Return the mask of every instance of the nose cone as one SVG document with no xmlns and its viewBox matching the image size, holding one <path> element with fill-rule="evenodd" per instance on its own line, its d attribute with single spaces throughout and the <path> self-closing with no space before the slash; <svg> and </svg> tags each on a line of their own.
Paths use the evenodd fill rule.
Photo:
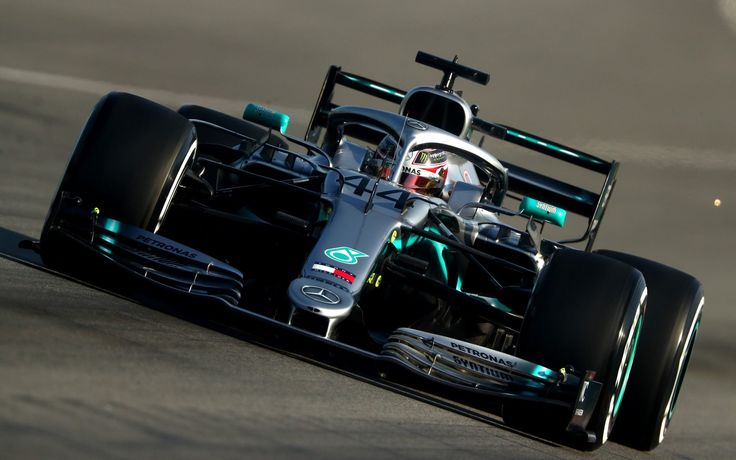
<svg viewBox="0 0 736 460">
<path fill-rule="evenodd" d="M 318 315 L 338 322 L 349 315 L 353 305 L 353 297 L 349 292 L 341 288 L 319 280 L 304 278 L 297 278 L 291 282 L 288 291 L 289 298 L 294 308 L 305 310 Z"/>
</svg>

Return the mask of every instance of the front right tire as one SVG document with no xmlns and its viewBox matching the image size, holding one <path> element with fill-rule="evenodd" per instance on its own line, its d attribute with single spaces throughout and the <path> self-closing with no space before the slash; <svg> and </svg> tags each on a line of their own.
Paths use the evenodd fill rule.
<svg viewBox="0 0 736 460">
<path fill-rule="evenodd" d="M 649 300 L 647 310 L 647 319 L 644 325 L 639 345 L 639 352 L 634 361 L 627 396 L 622 405 L 618 422 L 613 433 L 614 441 L 639 450 L 652 450 L 661 443 L 672 419 L 702 317 L 704 301 L 703 287 L 696 278 L 672 268 L 640 257 L 613 251 L 596 251 L 601 255 L 623 262 L 637 269 L 643 274 L 649 289 Z"/>
<path fill-rule="evenodd" d="M 577 446 L 584 449 L 596 449 L 608 440 L 615 422 L 624 394 L 646 307 L 646 286 L 642 274 L 626 264 L 598 255 L 575 250 L 564 249 L 555 253 L 541 273 L 533 291 L 520 333 L 517 346 L 517 355 L 521 358 L 557 370 L 570 366 L 582 373 L 589 370 L 596 372 L 595 380 L 604 383 L 598 402 L 586 430 L 595 434 L 595 442 L 586 441 Z M 503 418 L 509 424 L 534 431 L 563 433 L 573 413 L 543 412 L 532 404 L 513 401 L 503 405 Z"/>
</svg>

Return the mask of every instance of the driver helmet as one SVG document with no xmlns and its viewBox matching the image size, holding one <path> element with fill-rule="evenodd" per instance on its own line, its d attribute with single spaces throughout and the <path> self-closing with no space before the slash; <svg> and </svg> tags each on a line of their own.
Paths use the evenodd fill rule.
<svg viewBox="0 0 736 460">
<path fill-rule="evenodd" d="M 400 179 L 400 183 L 407 189 L 420 193 L 433 196 L 440 196 L 444 187 L 447 176 L 448 169 L 447 162 L 447 153 L 440 149 L 427 148 L 416 150 L 408 154 L 402 165 L 402 170 Z"/>
</svg>

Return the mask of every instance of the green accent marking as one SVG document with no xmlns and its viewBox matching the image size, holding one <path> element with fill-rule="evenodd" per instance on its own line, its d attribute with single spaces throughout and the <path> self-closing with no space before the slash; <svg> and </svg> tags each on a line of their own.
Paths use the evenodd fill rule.
<svg viewBox="0 0 736 460">
<path fill-rule="evenodd" d="M 343 246 L 345 247 L 339 247 L 326 249 L 324 253 L 327 257 L 337 262 L 349 265 L 353 265 L 357 264 L 359 258 L 364 257 L 368 257 L 368 255 L 357 250 L 349 247 Z"/>
<path fill-rule="evenodd" d="M 507 129 L 507 134 L 536 144 L 540 146 L 548 148 L 554 151 L 578 158 L 584 158 L 578 154 L 553 143 L 541 141 L 531 136 L 521 134 L 512 130 Z M 603 162 L 593 158 L 587 157 L 586 160 L 596 164 L 603 164 Z"/>
<path fill-rule="evenodd" d="M 512 313 L 512 309 L 500 301 L 499 299 L 495 298 L 490 298 L 490 302 L 493 307 L 508 313 Z"/>
<path fill-rule="evenodd" d="M 111 232 L 116 233 L 119 231 L 120 227 L 120 222 L 110 219 L 106 219 L 103 225 L 105 229 Z"/>
<path fill-rule="evenodd" d="M 553 372 L 552 370 L 547 368 L 543 366 L 537 365 L 531 373 L 535 376 L 546 379 L 548 379 L 552 376 Z M 526 386 L 534 388 L 542 388 L 546 385 L 543 383 L 530 380 L 526 382 Z"/>
<path fill-rule="evenodd" d="M 118 245 L 118 241 L 114 238 L 110 237 L 106 235 L 100 235 L 99 237 L 100 239 L 109 243 L 113 245 Z"/>
<path fill-rule="evenodd" d="M 446 247 L 445 245 L 431 240 L 431 246 L 435 249 L 440 268 L 441 269 L 444 283 L 447 284 L 448 282 L 448 271 L 446 263 L 443 256 L 443 252 Z"/>
<path fill-rule="evenodd" d="M 445 261 L 443 255 L 443 251 L 448 247 L 441 243 L 432 240 L 428 240 L 436 252 L 437 258 L 440 268 L 442 272 L 443 278 L 444 283 L 447 284 L 449 279 L 447 265 Z M 430 227 L 425 230 L 430 233 L 433 233 L 439 236 L 443 236 L 440 231 L 434 227 Z"/>
<path fill-rule="evenodd" d="M 406 249 L 408 249 L 414 245 L 419 239 L 418 235 L 412 234 L 407 235 L 402 235 L 402 237 L 395 240 L 391 243 L 397 251 L 401 252 Z"/>
<path fill-rule="evenodd" d="M 542 366 L 537 365 L 533 371 L 532 374 L 536 376 L 544 378 L 548 378 L 552 375 L 553 371 L 552 370 Z"/>
<path fill-rule="evenodd" d="M 443 252 L 447 247 L 447 246 L 431 239 L 422 237 L 415 234 L 409 234 L 408 236 L 404 235 L 389 243 L 399 252 L 410 248 L 420 240 L 426 240 L 434 251 L 437 262 L 442 273 L 442 281 L 447 285 L 449 281 L 449 275 L 447 265 L 443 256 Z M 424 228 L 427 232 L 442 236 L 441 232 L 436 228 L 431 226 Z M 462 281 L 458 275 L 457 285 L 457 289 L 461 289 Z"/>
<path fill-rule="evenodd" d="M 374 83 L 370 83 L 364 80 L 360 79 L 356 77 L 343 74 L 343 76 L 349 80 L 356 82 L 387 94 L 403 98 L 405 95 L 405 93 L 399 91 L 395 91 L 385 87 L 378 85 Z"/>
<path fill-rule="evenodd" d="M 643 323 L 643 315 L 640 315 L 635 335 L 627 365 L 627 366 L 622 384 L 614 406 L 613 417 L 615 418 L 622 402 L 633 365 L 633 363 L 637 347 L 640 333 Z"/>
<path fill-rule="evenodd" d="M 462 287 L 463 281 L 462 277 L 460 273 L 458 273 L 455 290 L 461 291 Z"/>
<path fill-rule="evenodd" d="M 250 102 L 244 109 L 243 118 L 248 121 L 259 124 L 268 128 L 279 130 L 282 134 L 286 133 L 290 118 L 285 114 L 273 111 L 265 107 L 251 103 Z"/>
<path fill-rule="evenodd" d="M 107 235 L 99 235 L 99 239 L 104 241 L 114 246 L 118 246 L 118 241 L 114 238 L 111 237 Z M 113 254 L 112 250 L 104 246 L 99 245 L 101 246 L 96 246 L 98 249 L 105 253 L 109 255 L 113 255 Z"/>
<path fill-rule="evenodd" d="M 563 209 L 534 199 L 529 197 L 524 197 L 519 205 L 519 209 L 523 214 L 563 227 L 565 223 L 567 211 Z"/>
<path fill-rule="evenodd" d="M 323 206 L 320 208 L 319 215 L 317 221 L 320 222 L 325 222 L 329 220 L 330 214 L 329 209 Z"/>
<path fill-rule="evenodd" d="M 506 305 L 502 303 L 498 298 L 485 296 L 470 292 L 464 292 L 464 294 L 480 299 L 486 302 L 492 307 L 510 314 L 513 310 Z"/>
</svg>

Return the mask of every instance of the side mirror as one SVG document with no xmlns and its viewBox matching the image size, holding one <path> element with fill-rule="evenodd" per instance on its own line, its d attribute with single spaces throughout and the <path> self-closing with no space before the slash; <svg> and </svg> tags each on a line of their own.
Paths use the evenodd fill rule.
<svg viewBox="0 0 736 460">
<path fill-rule="evenodd" d="M 566 210 L 534 199 L 529 197 L 524 197 L 521 201 L 519 208 L 520 213 L 542 221 L 551 223 L 560 227 L 563 227 L 566 219 Z"/>
<path fill-rule="evenodd" d="M 290 119 L 288 115 L 273 111 L 265 107 L 256 104 L 250 103 L 245 108 L 243 115 L 243 119 L 271 129 L 275 129 L 285 135 Z"/>
</svg>

